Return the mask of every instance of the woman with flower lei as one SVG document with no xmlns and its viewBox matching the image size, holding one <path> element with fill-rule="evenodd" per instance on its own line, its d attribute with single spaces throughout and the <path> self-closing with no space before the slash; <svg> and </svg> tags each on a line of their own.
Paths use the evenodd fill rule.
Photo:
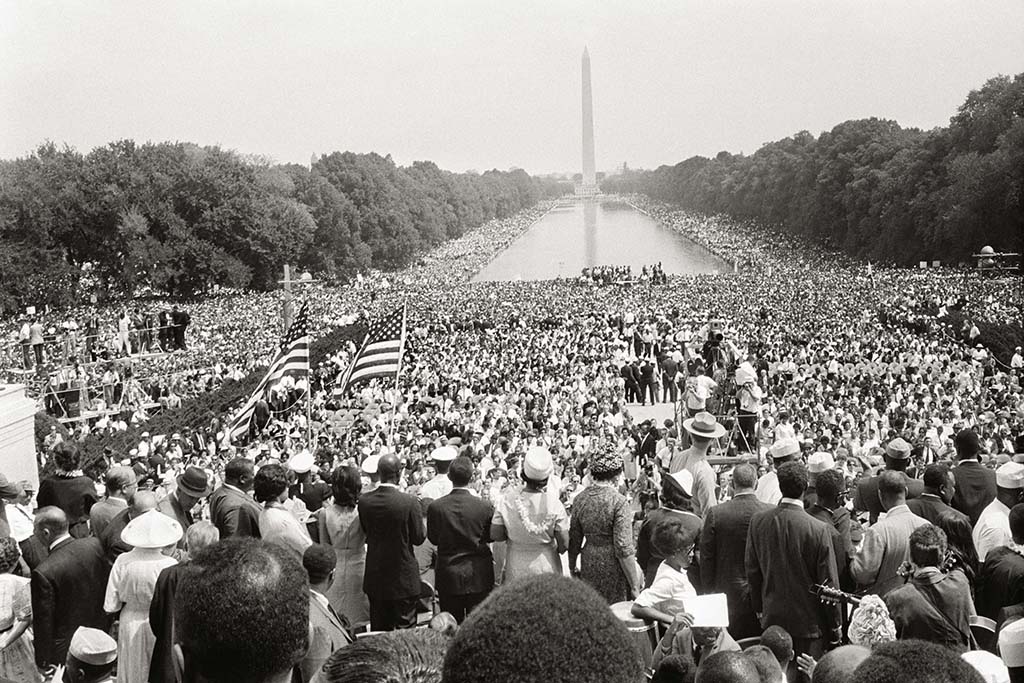
<svg viewBox="0 0 1024 683">
<path fill-rule="evenodd" d="M 491 526 L 491 540 L 496 541 L 507 541 L 506 559 L 501 579 L 503 583 L 524 576 L 546 573 L 562 574 L 561 554 L 568 548 L 569 519 L 556 491 L 546 490 L 554 468 L 551 453 L 545 448 L 536 446 L 529 449 L 524 459 L 522 471 L 523 487 L 511 487 L 497 500 Z"/>
</svg>

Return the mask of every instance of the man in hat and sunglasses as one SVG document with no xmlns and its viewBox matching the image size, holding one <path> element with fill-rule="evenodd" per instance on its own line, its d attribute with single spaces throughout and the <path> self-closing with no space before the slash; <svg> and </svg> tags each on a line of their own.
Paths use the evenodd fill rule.
<svg viewBox="0 0 1024 683">
<path fill-rule="evenodd" d="M 195 521 L 191 512 L 201 499 L 208 497 L 212 490 L 207 473 L 199 467 L 189 466 L 182 474 L 177 477 L 175 490 L 160 502 L 156 509 L 178 521 L 183 530 L 187 530 Z M 185 550 L 183 536 L 177 543 L 179 550 Z"/>
<path fill-rule="evenodd" d="M 717 503 L 715 474 L 706 458 L 713 441 L 725 435 L 726 431 L 713 415 L 707 412 L 700 412 L 692 418 L 683 421 L 683 426 L 692 439 L 690 447 L 674 456 L 670 465 L 670 473 L 675 473 L 684 469 L 690 472 L 693 477 L 693 513 L 702 518 L 708 510 Z"/>
</svg>

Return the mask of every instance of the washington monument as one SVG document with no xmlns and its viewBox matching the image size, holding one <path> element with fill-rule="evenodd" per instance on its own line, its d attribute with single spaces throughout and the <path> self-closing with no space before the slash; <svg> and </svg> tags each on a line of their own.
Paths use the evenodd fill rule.
<svg viewBox="0 0 1024 683">
<path fill-rule="evenodd" d="M 591 85 L 591 73 L 589 53 L 586 46 L 582 56 L 582 181 L 579 194 L 589 195 L 596 194 L 598 190 L 596 183 L 593 124 L 593 109 Z"/>
</svg>

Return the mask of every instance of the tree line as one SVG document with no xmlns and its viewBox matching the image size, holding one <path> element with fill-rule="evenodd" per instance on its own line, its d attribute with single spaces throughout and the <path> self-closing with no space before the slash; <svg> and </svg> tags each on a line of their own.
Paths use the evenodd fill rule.
<svg viewBox="0 0 1024 683">
<path fill-rule="evenodd" d="M 84 153 L 47 142 L 25 158 L 0 161 L 0 313 L 31 305 L 68 306 L 96 293 L 100 298 L 147 293 L 192 296 L 217 285 L 238 288 L 266 289 L 275 287 L 282 264 L 289 263 L 331 278 L 345 278 L 368 268 L 390 269 L 404 266 L 425 250 L 490 220 L 509 216 L 543 198 L 561 195 L 572 188 L 530 177 L 524 170 L 450 173 L 427 161 L 400 168 L 389 156 L 343 152 L 320 156 L 309 167 L 277 164 L 224 149 L 179 142 L 138 144 L 126 139 Z"/>
<path fill-rule="evenodd" d="M 788 231 L 862 258 L 908 265 L 920 260 L 961 261 L 987 244 L 999 251 L 1024 252 L 1024 74 L 995 77 L 968 95 L 947 126 L 926 131 L 902 128 L 894 121 L 873 118 L 843 122 L 816 138 L 807 131 L 767 144 L 751 155 L 720 153 L 713 159 L 698 156 L 650 171 L 631 171 L 606 179 L 601 186 L 605 192 L 638 192 L 703 213 L 721 213 L 783 227 Z"/>
</svg>

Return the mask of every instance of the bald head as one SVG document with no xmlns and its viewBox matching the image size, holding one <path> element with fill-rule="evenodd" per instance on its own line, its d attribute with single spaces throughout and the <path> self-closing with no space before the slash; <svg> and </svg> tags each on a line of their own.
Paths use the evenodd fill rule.
<svg viewBox="0 0 1024 683">
<path fill-rule="evenodd" d="M 400 474 L 402 467 L 401 462 L 397 456 L 393 454 L 389 454 L 381 457 L 378 463 L 378 472 L 381 482 L 390 483 L 398 483 Z"/>
<path fill-rule="evenodd" d="M 872 653 L 868 648 L 858 645 L 845 645 L 828 652 L 817 662 L 812 677 L 812 683 L 846 683 L 851 680 L 854 672 L 860 663 Z"/>
<path fill-rule="evenodd" d="M 129 516 L 133 518 L 137 517 L 144 513 L 156 508 L 158 502 L 155 494 L 150 491 L 138 491 L 131 497 Z"/>
<path fill-rule="evenodd" d="M 69 526 L 66 514 L 60 508 L 53 506 L 46 506 L 37 511 L 33 520 L 34 535 L 47 547 L 55 540 L 68 533 Z"/>
</svg>

